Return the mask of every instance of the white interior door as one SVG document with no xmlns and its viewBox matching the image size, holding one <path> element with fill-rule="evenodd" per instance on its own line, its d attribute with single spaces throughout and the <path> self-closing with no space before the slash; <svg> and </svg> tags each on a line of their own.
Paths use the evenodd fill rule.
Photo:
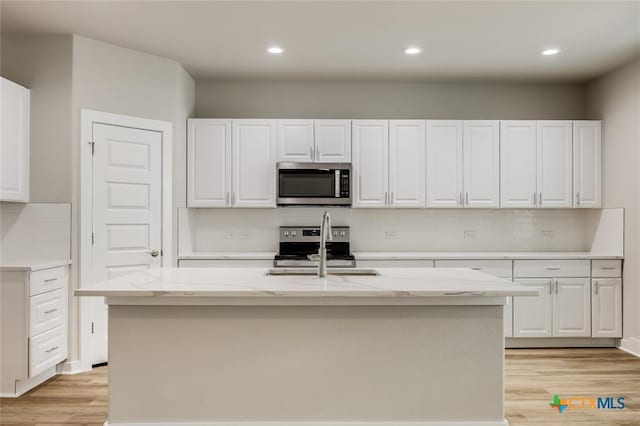
<svg viewBox="0 0 640 426">
<path fill-rule="evenodd" d="M 478 208 L 498 208 L 500 203 L 499 196 L 500 181 L 499 172 L 500 167 L 499 162 L 500 157 L 499 150 L 499 121 L 473 120 L 464 122 L 463 152 L 464 164 L 463 176 L 464 180 L 465 207 Z"/>
<path fill-rule="evenodd" d="M 424 120 L 391 120 L 389 124 L 389 188 L 390 194 L 389 203 L 391 207 L 425 208 L 425 143 L 426 137 Z"/>
<path fill-rule="evenodd" d="M 427 207 L 438 207 L 447 208 L 463 206 L 462 182 L 463 176 L 462 168 L 463 142 L 462 121 L 430 120 L 427 123 L 427 166 L 426 201 Z"/>
<path fill-rule="evenodd" d="M 504 208 L 533 208 L 537 205 L 536 130 L 536 121 L 502 121 L 500 133 L 500 206 Z"/>
<path fill-rule="evenodd" d="M 162 134 L 156 131 L 94 123 L 92 128 L 94 145 L 93 166 L 93 235 L 92 258 L 92 282 L 99 282 L 161 265 L 162 175 Z M 107 361 L 107 307 L 98 299 L 93 322 L 93 364 Z"/>
</svg>

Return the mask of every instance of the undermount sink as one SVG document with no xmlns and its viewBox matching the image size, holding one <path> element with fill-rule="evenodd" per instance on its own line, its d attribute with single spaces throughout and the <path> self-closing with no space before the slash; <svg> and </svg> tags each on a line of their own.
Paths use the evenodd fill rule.
<svg viewBox="0 0 640 426">
<path fill-rule="evenodd" d="M 310 276 L 317 275 L 317 268 L 274 268 L 268 270 L 264 275 L 271 276 Z M 353 268 L 327 268 L 327 275 L 342 276 L 376 276 L 380 275 L 375 269 Z"/>
</svg>

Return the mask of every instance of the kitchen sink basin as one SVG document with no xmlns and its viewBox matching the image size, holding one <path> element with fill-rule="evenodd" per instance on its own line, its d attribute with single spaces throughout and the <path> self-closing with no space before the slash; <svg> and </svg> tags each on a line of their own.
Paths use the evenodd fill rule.
<svg viewBox="0 0 640 426">
<path fill-rule="evenodd" d="M 268 270 L 265 275 L 270 276 L 312 276 L 317 275 L 317 268 L 274 268 Z M 327 268 L 327 275 L 340 276 L 376 276 L 380 275 L 375 269 L 353 268 Z"/>
</svg>

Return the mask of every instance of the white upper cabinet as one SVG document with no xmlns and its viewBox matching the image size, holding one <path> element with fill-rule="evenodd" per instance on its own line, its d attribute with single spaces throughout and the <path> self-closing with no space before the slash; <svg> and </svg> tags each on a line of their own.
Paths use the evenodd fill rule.
<svg viewBox="0 0 640 426">
<path fill-rule="evenodd" d="M 315 161 L 320 162 L 351 162 L 352 141 L 351 136 L 351 120 L 315 120 Z"/>
<path fill-rule="evenodd" d="M 23 87 L 4 78 L 0 78 L 0 96 L 1 102 L 0 111 L 1 115 L 0 120 L 1 125 L 0 136 L 0 201 L 29 202 L 29 173 L 30 139 L 30 90 Z"/>
<path fill-rule="evenodd" d="M 244 119 L 242 120 L 233 120 L 232 144 L 233 154 L 233 188 L 231 196 L 231 202 L 234 207 L 254 207 L 261 208 L 276 207 L 276 121 L 265 119 Z"/>
<path fill-rule="evenodd" d="M 572 121 L 567 121 L 555 120 L 551 121 L 537 121 L 537 175 L 538 207 L 545 208 L 561 208 L 572 207 L 573 192 L 572 183 L 573 174 L 572 167 L 573 160 L 572 137 Z"/>
<path fill-rule="evenodd" d="M 573 121 L 573 168 L 574 207 L 583 208 L 601 208 L 601 121 Z"/>
<path fill-rule="evenodd" d="M 426 170 L 427 178 L 426 203 L 427 207 L 440 207 L 447 208 L 463 206 L 462 186 L 463 188 L 462 173 L 463 134 L 461 121 L 435 120 L 428 120 L 426 124 L 427 132 L 427 145 Z"/>
<path fill-rule="evenodd" d="M 586 337 L 591 336 L 591 297 L 590 282 L 589 278 L 560 278 L 555 280 L 555 284 L 553 302 L 553 337 Z"/>
<path fill-rule="evenodd" d="M 314 120 L 278 120 L 278 162 L 311 162 L 315 160 L 314 127 Z"/>
<path fill-rule="evenodd" d="M 389 124 L 389 207 L 399 207 L 418 208 L 425 207 L 425 153 L 426 145 L 425 120 L 391 120 Z"/>
<path fill-rule="evenodd" d="M 352 169 L 354 179 L 352 185 L 353 190 L 352 203 L 353 207 L 386 207 L 388 203 L 388 151 L 389 147 L 388 120 L 353 120 L 352 125 Z"/>
<path fill-rule="evenodd" d="M 187 156 L 188 160 L 187 171 L 187 207 L 230 207 L 231 177 L 231 120 L 205 119 L 188 119 Z"/>
<path fill-rule="evenodd" d="M 464 184 L 464 207 L 487 208 L 497 208 L 500 204 L 500 144 L 499 121 L 464 121 L 463 152 L 464 166 L 463 170 Z"/>
<path fill-rule="evenodd" d="M 532 208 L 536 206 L 537 202 L 536 132 L 536 121 L 501 121 L 500 128 L 500 206 L 507 208 Z"/>
</svg>

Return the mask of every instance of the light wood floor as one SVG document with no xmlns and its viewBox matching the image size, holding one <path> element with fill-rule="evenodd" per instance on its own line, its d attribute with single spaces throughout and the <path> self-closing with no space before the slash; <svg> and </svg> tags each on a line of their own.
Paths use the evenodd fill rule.
<svg viewBox="0 0 640 426">
<path fill-rule="evenodd" d="M 542 425 L 640 425 L 640 359 L 615 349 L 513 349 L 507 351 L 506 378 L 506 416 L 511 425 L 537 424 Z M 107 367 L 101 367 L 87 373 L 70 376 L 59 376 L 17 399 L 0 399 L 0 425 L 29 424 L 71 424 L 102 425 L 106 419 L 107 401 Z M 555 393 L 563 397 L 576 396 L 613 395 L 626 397 L 627 410 L 568 410 L 560 415 L 548 405 Z"/>
</svg>

